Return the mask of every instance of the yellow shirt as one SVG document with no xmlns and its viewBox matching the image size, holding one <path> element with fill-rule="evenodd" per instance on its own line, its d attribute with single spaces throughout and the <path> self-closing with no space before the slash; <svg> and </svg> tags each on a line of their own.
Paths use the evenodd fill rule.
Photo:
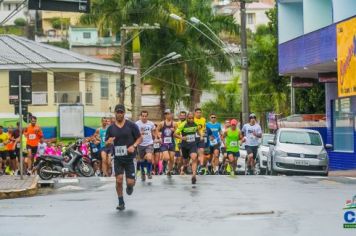
<svg viewBox="0 0 356 236">
<path fill-rule="evenodd" d="M 198 126 L 199 133 L 205 133 L 206 127 L 206 119 L 203 117 L 199 118 L 199 119 L 195 117 L 194 116 L 194 121 Z"/>
<path fill-rule="evenodd" d="M 181 140 L 176 138 L 175 141 L 175 151 L 179 151 L 179 144 L 183 141 Z M 179 120 L 180 121 L 176 122 L 178 128 L 184 121 L 183 122 Z"/>
<path fill-rule="evenodd" d="M 6 144 L 9 138 L 8 134 L 3 132 L 4 133 L 0 134 L 0 151 L 6 151 Z"/>
</svg>

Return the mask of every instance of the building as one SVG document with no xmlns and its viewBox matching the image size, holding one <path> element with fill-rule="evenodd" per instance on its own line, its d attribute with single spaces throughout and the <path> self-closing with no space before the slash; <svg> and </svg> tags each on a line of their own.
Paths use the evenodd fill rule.
<svg viewBox="0 0 356 236">
<path fill-rule="evenodd" d="M 111 115 L 115 106 L 118 102 L 120 83 L 119 84 L 120 70 L 120 64 L 109 61 L 94 58 L 86 56 L 64 49 L 40 43 L 16 36 L 8 35 L 0 35 L 0 94 L 4 94 L 4 99 L 0 99 L 0 124 L 14 123 L 18 117 L 14 115 L 14 106 L 9 104 L 9 70 L 32 70 L 32 105 L 29 106 L 29 111 L 38 117 L 40 125 L 48 127 L 56 127 L 58 118 L 58 105 L 63 104 L 84 104 L 85 125 L 91 127 L 99 125 L 100 121 L 100 117 Z M 127 88 L 125 95 L 125 104 L 128 109 L 128 115 L 130 115 L 131 105 L 131 90 Z M 126 86 L 131 85 L 131 77 L 137 73 L 135 69 L 126 68 Z"/>
<path fill-rule="evenodd" d="M 259 25 L 264 25 L 268 24 L 269 20 L 266 15 L 265 12 L 273 8 L 274 8 L 273 0 L 262 0 L 246 4 L 246 27 L 254 33 Z M 223 0 L 214 0 L 213 3 L 213 8 L 216 14 L 233 15 L 237 23 L 240 24 L 241 19 L 240 16 L 240 5 L 237 1 Z"/>
<path fill-rule="evenodd" d="M 0 1 L 0 22 L 1 22 L 16 10 L 16 9 L 18 6 L 19 8 L 18 12 L 11 17 L 8 21 L 3 24 L 5 25 L 14 25 L 14 21 L 19 18 L 27 19 L 28 11 L 26 7 L 21 9 L 20 7 L 19 6 L 24 2 L 21 0 L 2 0 L 4 1 Z"/>
<path fill-rule="evenodd" d="M 67 29 L 72 25 L 76 25 L 79 23 L 80 17 L 83 13 L 64 12 L 54 11 L 41 11 L 40 14 L 42 26 L 43 34 L 50 37 L 55 38 L 57 37 L 64 38 L 68 35 Z M 62 21 L 62 24 L 58 24 L 58 19 Z"/>
<path fill-rule="evenodd" d="M 112 59 L 114 55 L 120 47 L 120 38 L 115 36 L 99 37 L 99 34 L 97 28 L 81 27 L 76 27 L 70 26 L 68 33 L 68 41 L 70 50 L 84 55 L 91 56 L 103 59 Z"/>
<path fill-rule="evenodd" d="M 333 144 L 333 150 L 329 152 L 330 162 L 330 168 L 335 170 L 340 169 L 356 169 L 356 144 L 355 140 L 356 128 L 355 124 L 356 104 L 356 0 L 278 0 L 279 60 L 279 74 L 292 77 L 303 82 L 325 83 L 327 130 L 327 143 Z"/>
</svg>

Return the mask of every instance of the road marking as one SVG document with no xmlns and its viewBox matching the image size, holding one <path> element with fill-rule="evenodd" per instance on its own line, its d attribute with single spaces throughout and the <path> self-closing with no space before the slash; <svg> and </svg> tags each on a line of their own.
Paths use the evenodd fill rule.
<svg viewBox="0 0 356 236">
<path fill-rule="evenodd" d="M 345 177 L 348 179 L 352 180 L 356 180 L 356 177 Z"/>
<path fill-rule="evenodd" d="M 57 191 L 77 191 L 84 190 L 84 188 L 82 187 L 71 185 L 67 185 L 69 186 L 65 186 L 57 189 Z"/>
<path fill-rule="evenodd" d="M 319 176 L 305 176 L 312 179 L 326 179 L 329 177 Z"/>
<path fill-rule="evenodd" d="M 115 181 L 115 177 L 101 177 L 99 178 L 101 182 L 111 182 Z"/>
<path fill-rule="evenodd" d="M 67 183 L 79 183 L 79 179 L 78 179 L 74 178 L 76 179 L 58 179 L 58 183 L 62 184 Z"/>
</svg>

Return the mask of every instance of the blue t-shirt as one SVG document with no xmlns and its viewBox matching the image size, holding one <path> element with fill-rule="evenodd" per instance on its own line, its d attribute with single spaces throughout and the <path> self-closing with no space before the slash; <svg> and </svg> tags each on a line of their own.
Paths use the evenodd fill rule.
<svg viewBox="0 0 356 236">
<path fill-rule="evenodd" d="M 220 122 L 219 124 L 218 122 L 213 124 L 214 123 L 208 122 L 206 125 L 207 129 L 210 129 L 212 134 L 208 134 L 208 138 L 210 141 L 210 137 L 209 136 L 213 135 L 215 140 L 209 142 L 211 143 L 215 145 L 216 145 L 216 144 L 221 142 L 220 135 L 221 129 L 222 131 L 221 126 Z M 215 143 L 216 142 L 218 143 Z"/>
<path fill-rule="evenodd" d="M 105 146 L 105 138 L 107 129 L 100 128 L 99 133 L 100 138 L 100 142 L 101 148 L 104 148 Z"/>
</svg>

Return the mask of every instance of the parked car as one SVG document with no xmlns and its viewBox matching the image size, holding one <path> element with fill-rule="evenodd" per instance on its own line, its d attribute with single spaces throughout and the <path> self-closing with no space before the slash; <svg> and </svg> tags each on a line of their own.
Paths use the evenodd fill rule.
<svg viewBox="0 0 356 236">
<path fill-rule="evenodd" d="M 262 135 L 261 144 L 258 149 L 257 153 L 255 169 L 255 174 L 257 175 L 262 174 L 266 174 L 267 166 L 267 158 L 269 150 L 269 146 L 268 141 L 274 139 L 274 134 L 268 134 L 266 133 Z"/>
<path fill-rule="evenodd" d="M 316 131 L 306 129 L 284 128 L 280 128 L 277 132 L 273 140 L 267 141 L 270 145 L 268 154 L 267 167 L 267 172 L 272 175 L 280 173 L 291 174 L 295 173 L 310 174 L 316 174 L 326 176 L 328 175 L 329 167 L 329 158 L 326 149 L 331 149 L 332 145 L 328 144 L 324 146 L 320 133 Z"/>
<path fill-rule="evenodd" d="M 245 148 L 245 144 L 243 142 L 240 146 L 240 156 L 237 161 L 237 165 L 236 172 L 238 174 L 245 174 L 246 168 L 245 159 L 246 161 L 247 152 Z"/>
</svg>

